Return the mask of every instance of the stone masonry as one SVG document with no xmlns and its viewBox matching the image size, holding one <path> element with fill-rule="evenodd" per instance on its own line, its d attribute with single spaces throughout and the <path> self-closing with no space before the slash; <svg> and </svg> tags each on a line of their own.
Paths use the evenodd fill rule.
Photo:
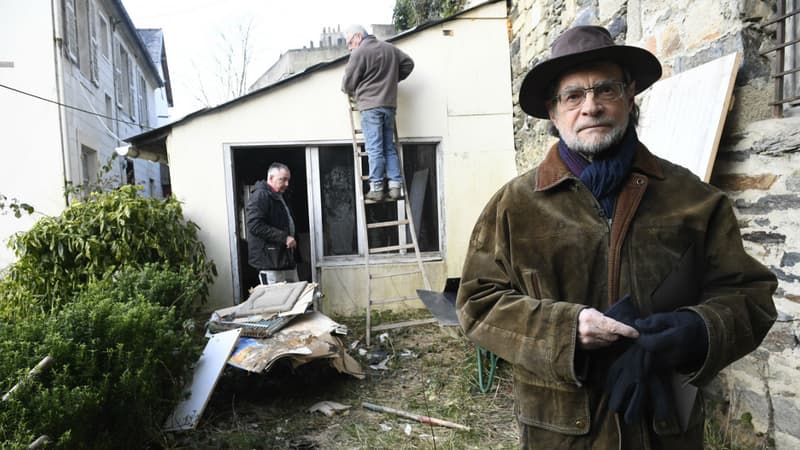
<svg viewBox="0 0 800 450">
<path fill-rule="evenodd" d="M 679 73 L 735 51 L 742 52 L 743 58 L 737 76 L 733 106 L 727 118 L 711 181 L 726 192 L 734 202 L 747 251 L 772 269 L 780 281 L 775 299 L 779 314 L 778 320 L 759 349 L 726 369 L 706 391 L 709 397 L 723 398 L 728 403 L 732 418 L 749 417 L 755 430 L 778 449 L 800 449 L 800 386 L 795 381 L 800 371 L 800 118 L 771 119 L 771 60 L 758 52 L 774 45 L 775 28 L 760 25 L 774 15 L 774 1 L 736 0 L 509 0 L 512 87 L 514 94 L 514 129 L 518 171 L 522 173 L 537 164 L 554 141 L 547 133 L 547 124 L 522 113 L 517 103 L 516 94 L 527 70 L 548 57 L 550 44 L 563 30 L 576 25 L 595 24 L 607 27 L 617 42 L 646 48 L 658 56 L 662 63 L 665 77 Z"/>
</svg>

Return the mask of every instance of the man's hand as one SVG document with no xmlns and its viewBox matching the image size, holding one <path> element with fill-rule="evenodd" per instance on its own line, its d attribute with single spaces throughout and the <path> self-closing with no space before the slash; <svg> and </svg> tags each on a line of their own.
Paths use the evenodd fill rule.
<svg viewBox="0 0 800 450">
<path fill-rule="evenodd" d="M 295 248 L 296 246 L 296 242 L 295 238 L 291 236 L 287 236 L 286 241 L 286 247 L 289 248 Z"/>
<path fill-rule="evenodd" d="M 606 316 L 594 308 L 586 308 L 579 313 L 578 320 L 578 340 L 580 348 L 587 350 L 591 350 L 609 346 L 620 338 L 620 336 L 635 339 L 639 337 L 639 333 L 632 327 Z"/>
</svg>

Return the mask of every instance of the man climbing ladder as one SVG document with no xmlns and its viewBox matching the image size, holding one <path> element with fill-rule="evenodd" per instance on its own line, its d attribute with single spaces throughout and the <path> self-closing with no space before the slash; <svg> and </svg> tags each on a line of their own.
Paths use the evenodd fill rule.
<svg viewBox="0 0 800 450">
<path fill-rule="evenodd" d="M 342 90 L 354 99 L 361 114 L 361 125 L 369 162 L 369 177 L 370 191 L 364 196 L 367 200 L 378 202 L 385 200 L 384 187 L 384 176 L 388 179 L 389 199 L 396 200 L 401 197 L 402 176 L 394 139 L 394 120 L 397 104 L 397 84 L 408 77 L 414 67 L 414 62 L 409 56 L 391 44 L 377 39 L 374 35 L 369 35 L 362 25 L 351 25 L 345 29 L 345 36 L 348 48 L 351 52 L 342 83 Z"/>
<path fill-rule="evenodd" d="M 366 213 L 366 205 L 374 205 L 384 200 L 371 200 L 364 195 L 363 179 L 370 179 L 362 175 L 362 158 L 368 154 L 361 151 L 358 136 L 363 131 L 356 128 L 354 114 L 358 112 L 353 98 L 349 97 L 349 112 L 353 147 L 358 221 L 363 227 L 365 244 L 364 261 L 367 279 L 366 288 L 366 346 L 370 345 L 371 332 L 402 327 L 436 322 L 435 318 L 385 324 L 375 327 L 371 326 L 372 305 L 383 305 L 417 299 L 416 295 L 409 296 L 405 295 L 394 297 L 376 298 L 375 284 L 398 277 L 407 277 L 419 274 L 425 290 L 430 290 L 430 284 L 423 266 L 410 202 L 399 194 L 395 196 L 390 194 L 389 202 L 397 202 L 397 220 L 370 222 Z M 393 252 L 404 254 L 413 248 L 417 270 L 373 273 L 374 268 L 370 263 L 370 255 Z M 393 226 L 403 231 L 397 237 L 402 241 L 395 245 L 376 247 L 370 247 L 369 231 Z M 401 175 L 399 185 L 403 190 L 407 191 L 402 164 L 402 158 L 398 158 L 398 171 Z M 399 144 L 397 133 L 392 133 L 392 148 L 398 148 Z M 411 239 L 411 244 L 405 242 L 406 228 Z M 411 287 L 414 283 L 402 283 L 407 287 Z"/>
<path fill-rule="evenodd" d="M 370 346 L 370 333 L 374 331 L 433 322 L 434 318 L 387 324 L 371 327 L 371 307 L 419 298 L 415 295 L 403 295 L 376 299 L 378 291 L 386 291 L 386 283 L 397 277 L 419 276 L 425 289 L 430 289 L 430 284 L 424 270 L 421 258 L 409 200 L 402 193 L 406 189 L 395 126 L 395 115 L 397 104 L 398 83 L 409 76 L 414 67 L 414 62 L 409 56 L 391 44 L 381 41 L 370 35 L 359 24 L 345 28 L 345 37 L 351 54 L 343 76 L 342 89 L 350 98 L 350 119 L 354 151 L 359 223 L 363 224 L 366 244 L 365 261 L 367 305 L 366 324 L 366 344 Z M 382 271 L 376 273 L 370 263 L 370 255 L 398 252 L 404 254 L 413 249 L 418 269 L 389 273 Z M 368 222 L 365 206 L 385 201 L 384 186 L 384 177 L 388 178 L 388 201 L 398 202 L 398 220 Z M 395 227 L 402 230 L 399 234 L 401 242 L 396 245 L 369 247 L 368 232 L 387 227 Z M 364 196 L 362 180 L 362 157 L 367 154 L 369 169 L 369 192 Z M 356 129 L 353 114 L 357 111 L 361 114 L 361 129 Z M 360 151 L 357 134 L 363 134 L 365 152 Z M 405 243 L 406 227 L 412 243 Z M 412 287 L 414 283 L 405 282 L 403 286 Z"/>
</svg>

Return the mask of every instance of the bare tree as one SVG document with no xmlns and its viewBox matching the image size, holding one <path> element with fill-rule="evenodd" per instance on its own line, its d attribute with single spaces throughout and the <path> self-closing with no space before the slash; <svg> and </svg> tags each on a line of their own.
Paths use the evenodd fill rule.
<svg viewBox="0 0 800 450">
<path fill-rule="evenodd" d="M 238 97 L 247 93 L 248 84 L 248 72 L 252 63 L 251 37 L 253 29 L 253 24 L 252 20 L 238 25 L 233 31 L 219 33 L 218 46 L 209 54 L 210 62 L 204 65 L 191 61 L 197 76 L 197 86 L 193 89 L 195 99 L 208 107 L 213 106 Z"/>
</svg>

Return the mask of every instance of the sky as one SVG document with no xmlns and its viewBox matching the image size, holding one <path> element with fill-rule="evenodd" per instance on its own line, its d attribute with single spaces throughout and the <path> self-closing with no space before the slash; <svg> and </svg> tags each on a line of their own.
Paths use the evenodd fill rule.
<svg viewBox="0 0 800 450">
<path fill-rule="evenodd" d="M 172 121 L 205 106 L 197 97 L 201 81 L 209 92 L 221 70 L 216 61 L 223 52 L 224 36 L 231 42 L 239 42 L 240 29 L 250 24 L 251 53 L 253 57 L 248 76 L 248 86 L 254 82 L 287 50 L 309 46 L 311 40 L 317 45 L 323 28 L 341 26 L 342 30 L 349 24 L 363 24 L 369 31 L 371 24 L 391 24 L 393 0 L 137 0 L 122 0 L 136 28 L 159 28 L 163 29 L 173 95 L 174 106 L 170 111 Z"/>
</svg>

